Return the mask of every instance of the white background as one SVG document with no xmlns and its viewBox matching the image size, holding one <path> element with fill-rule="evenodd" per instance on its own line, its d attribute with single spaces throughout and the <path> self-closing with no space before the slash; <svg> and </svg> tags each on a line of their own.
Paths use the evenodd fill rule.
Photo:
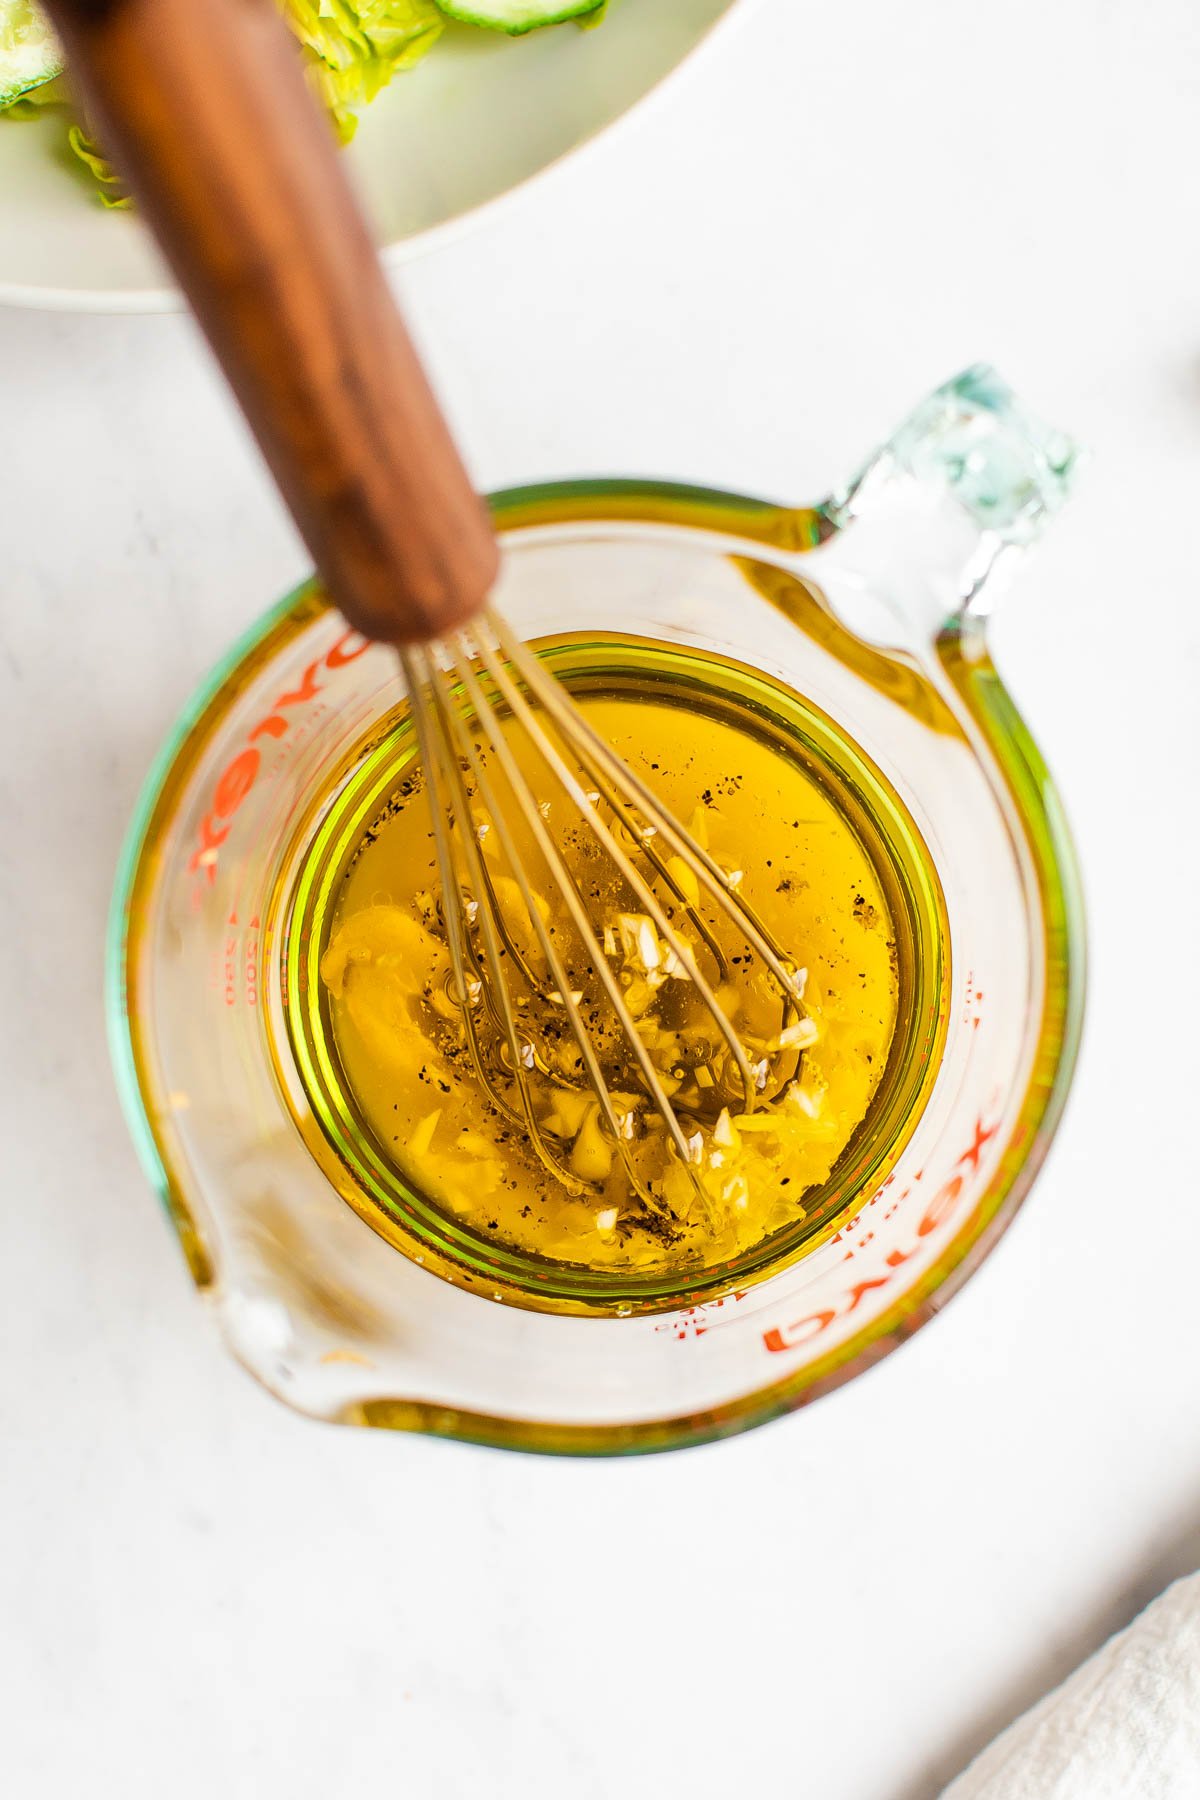
<svg viewBox="0 0 1200 1800">
<path fill-rule="evenodd" d="M 1094 956 L 1088 1035 L 1069 1114 L 1042 1181 L 1000 1249 L 938 1322 L 876 1370 L 796 1418 L 713 1449 L 620 1464 L 558 1463 L 303 1423 L 262 1394 L 221 1352 L 134 1160 L 110 1082 L 100 1006 L 104 917 L 118 845 L 147 763 L 193 685 L 240 629 L 302 572 L 306 560 L 187 321 L 0 315 L 0 808 L 0 1118 L 3 1140 L 0 1780 L 15 1800 L 84 1793 L 140 1800 L 541 1797 L 785 1795 L 815 1800 L 917 1800 L 932 1795 L 993 1732 L 1200 1555 L 1200 1219 L 1192 1144 L 1197 1118 L 1197 688 L 1200 681 L 1200 273 L 1194 189 L 1200 142 L 1200 32 L 1194 0 L 1012 0 L 980 7 L 953 0 L 769 0 L 613 135 L 403 278 L 404 296 L 481 483 L 597 471 L 674 475 L 798 500 L 822 495 L 929 386 L 980 355 L 1095 453 L 1079 491 L 997 622 L 996 654 L 1059 776 L 1086 863 Z"/>
</svg>

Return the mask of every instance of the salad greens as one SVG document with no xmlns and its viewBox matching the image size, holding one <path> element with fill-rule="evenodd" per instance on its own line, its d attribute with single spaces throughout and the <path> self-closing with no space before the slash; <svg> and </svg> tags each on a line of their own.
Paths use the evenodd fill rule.
<svg viewBox="0 0 1200 1800">
<path fill-rule="evenodd" d="M 361 111 L 399 71 L 418 61 L 433 47 L 449 18 L 466 25 L 516 35 L 574 18 L 582 26 L 596 25 L 604 15 L 606 0 L 276 0 L 303 48 L 310 79 L 343 141 L 352 138 Z M 64 61 L 56 38 L 35 0 L 0 0 L 0 114 L 23 118 L 67 102 L 59 80 Z M 128 205 L 118 179 L 82 124 L 72 122 L 67 133 L 70 150 L 90 174 L 99 198 L 108 206 Z"/>
<path fill-rule="evenodd" d="M 344 141 L 354 134 L 360 109 L 374 98 L 398 70 L 415 63 L 429 51 L 444 27 L 445 16 L 434 0 L 283 0 L 284 13 L 304 48 L 310 75 Z"/>
<path fill-rule="evenodd" d="M 0 0 L 0 109 L 4 109 L 27 93 L 52 80 L 64 68 L 61 48 L 50 25 L 33 0 Z"/>
</svg>

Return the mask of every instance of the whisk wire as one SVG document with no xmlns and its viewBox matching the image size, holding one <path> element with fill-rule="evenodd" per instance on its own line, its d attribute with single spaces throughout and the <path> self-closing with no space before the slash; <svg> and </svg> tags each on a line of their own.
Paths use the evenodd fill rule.
<svg viewBox="0 0 1200 1800">
<path fill-rule="evenodd" d="M 502 932 L 506 945 L 517 946 L 505 922 L 506 912 L 495 893 L 471 813 L 470 797 L 463 779 L 464 769 L 469 769 L 476 783 L 476 791 L 508 862 L 522 903 L 545 957 L 556 997 L 563 1007 L 590 1086 L 597 1099 L 610 1132 L 616 1137 L 621 1129 L 590 1037 L 586 1030 L 557 947 L 551 943 L 509 825 L 505 809 L 498 804 L 485 766 L 462 712 L 451 705 L 450 698 L 431 667 L 431 690 L 447 748 L 446 767 L 450 770 L 456 799 L 454 816 L 459 825 L 459 839 L 467 852 L 472 892 L 489 896 L 477 915 L 494 932 L 488 947 L 490 974 L 482 969 L 484 998 L 499 996 L 512 1031 L 508 1037 L 512 1076 L 522 1099 L 522 1108 L 541 1160 L 561 1176 L 571 1191 L 583 1191 L 587 1186 L 550 1148 L 534 1111 L 526 1056 L 535 1054 L 532 1040 L 522 1037 L 516 1023 L 495 928 Z M 517 964 L 532 991 L 549 1002 L 550 994 L 519 952 Z M 473 717 L 479 720 L 478 699 L 466 686 L 462 666 L 453 662 L 450 669 L 472 701 Z"/>
<path fill-rule="evenodd" d="M 688 861 L 726 918 L 744 934 L 793 1003 L 803 997 L 797 987 L 797 971 L 746 901 L 737 897 L 729 875 L 703 846 L 664 809 L 648 785 L 615 754 L 527 648 L 493 609 L 487 608 L 483 614 L 506 659 L 515 666 L 526 687 L 574 743 L 585 743 L 600 764 L 634 794 L 639 808 L 677 853 Z"/>
<path fill-rule="evenodd" d="M 452 848 L 449 826 L 451 819 L 467 820 L 467 828 L 459 833 L 468 867 L 483 861 L 469 823 L 469 801 L 453 758 L 439 755 L 424 705 L 414 704 L 418 746 L 427 777 L 448 946 L 471 1065 L 490 1101 L 504 1118 L 527 1129 L 538 1160 L 573 1193 L 582 1193 L 586 1186 L 548 1148 L 535 1113 L 529 1085 L 522 1078 L 521 1045 L 509 992 L 505 982 L 487 983 L 474 955 Z M 503 1031 L 516 1075 L 521 1111 L 515 1110 L 490 1078 L 478 1037 L 467 969 L 470 960 L 495 1021 Z M 412 697 L 429 692 L 441 724 L 440 690 L 436 670 L 425 650 L 401 649 L 401 663 Z M 494 967 L 499 967 L 498 914 L 484 906 L 477 915 L 487 951 Z M 448 741 L 443 735 L 440 746 L 444 752 Z"/>
<path fill-rule="evenodd" d="M 493 750 L 587 955 L 626 1036 L 651 1101 L 684 1164 L 691 1168 L 692 1151 L 604 954 L 597 944 L 585 903 L 542 818 L 537 803 L 502 731 L 492 737 Z M 504 809 L 496 805 L 487 772 L 460 717 L 453 724 L 517 884 L 585 1065 L 591 1087 L 636 1192 L 657 1211 L 662 1204 L 646 1189 L 636 1170 L 609 1089 L 571 987 L 567 971 L 538 908 Z M 471 646 L 460 633 L 464 654 L 455 662 L 455 672 L 472 702 L 476 716 L 483 719 L 491 709 L 469 659 Z"/>
<path fill-rule="evenodd" d="M 468 1045 L 478 1077 L 490 1088 L 475 1033 L 473 1016 L 469 1004 L 471 986 L 466 964 L 476 964 L 470 936 L 466 927 L 461 884 L 458 879 L 449 827 L 456 814 L 452 798 L 448 802 L 443 790 L 448 780 L 445 762 L 430 726 L 428 714 L 422 705 L 413 706 L 420 758 L 426 775 L 441 890 L 441 903 L 456 995 L 463 1013 Z M 424 650 L 402 647 L 399 655 L 411 696 L 418 696 L 427 690 L 437 710 L 437 695 L 435 677 Z M 494 920 L 482 920 L 485 937 L 494 927 Z M 497 1097 L 502 1110 L 508 1111 L 507 1103 Z"/>
<path fill-rule="evenodd" d="M 729 980 L 728 958 L 697 902 L 702 891 L 773 977 L 782 1007 L 778 1046 L 797 1043 L 804 979 L 736 888 L 738 881 L 661 804 L 647 784 L 621 760 L 501 617 L 490 610 L 438 646 L 400 649 L 427 786 L 450 965 L 470 1064 L 499 1117 L 525 1130 L 540 1162 L 576 1195 L 597 1184 L 558 1153 L 563 1114 L 552 1128 L 538 1119 L 530 1073 L 537 1069 L 556 1086 L 588 1089 L 633 1192 L 660 1217 L 672 1210 L 641 1176 L 632 1146 L 634 1120 L 614 1097 L 544 900 L 535 891 L 514 823 L 531 843 L 616 1023 L 641 1094 L 667 1136 L 703 1211 L 711 1210 L 699 1170 L 703 1141 L 683 1123 L 673 1092 L 692 1121 L 697 1090 L 678 1092 L 685 1071 L 673 1069 L 668 1087 L 643 1034 L 654 1018 L 639 1020 L 622 990 L 632 977 L 611 967 L 612 936 L 592 917 L 578 881 L 548 827 L 549 802 L 537 796 L 502 722 L 510 722 L 563 793 L 602 857 L 640 907 L 659 949 L 643 952 L 652 989 L 671 977 L 685 978 L 728 1052 L 725 1080 L 736 1071 L 746 1113 L 764 1098 L 768 1062 L 753 1063 L 684 926 L 711 956 L 721 986 Z M 549 1049 L 522 1010 L 534 999 L 561 1011 L 578 1057 L 573 1067 Z M 542 974 L 501 897 L 483 839 L 491 829 L 546 973 Z M 484 1017 L 497 1034 L 489 1052 L 479 1034 Z M 494 759 L 509 804 L 501 803 L 488 759 Z M 488 1065 L 498 1057 L 503 1069 L 502 1078 Z M 529 991 L 514 998 L 514 982 Z"/>
<path fill-rule="evenodd" d="M 677 934 L 661 903 L 595 809 L 582 786 L 544 732 L 521 693 L 502 666 L 494 663 L 480 634 L 473 633 L 474 641 L 505 701 L 577 807 L 581 817 L 611 859 L 650 918 L 672 955 L 680 962 L 709 1011 L 739 1071 L 746 1109 L 752 1110 L 757 1099 L 756 1080 L 744 1048 L 712 988 L 697 964 L 692 948 Z M 636 827 L 626 826 L 637 841 Z"/>
</svg>

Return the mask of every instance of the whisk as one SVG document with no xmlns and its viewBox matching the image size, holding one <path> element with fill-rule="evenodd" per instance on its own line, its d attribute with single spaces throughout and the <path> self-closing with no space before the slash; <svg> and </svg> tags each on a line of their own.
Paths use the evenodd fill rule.
<svg viewBox="0 0 1200 1800">
<path fill-rule="evenodd" d="M 591 1094 L 631 1187 L 651 1210 L 663 1209 L 632 1156 L 635 1110 L 617 1105 L 607 1068 L 645 1099 L 704 1202 L 696 1170 L 705 1150 L 699 1120 L 717 1115 L 727 1099 L 745 1113 L 782 1093 L 796 1076 L 802 1051 L 817 1035 L 802 1009 L 805 978 L 740 893 L 741 873 L 724 868 L 601 737 L 569 694 L 496 612 L 491 609 L 435 646 L 401 650 L 430 805 L 440 884 L 439 911 L 450 955 L 456 997 L 473 1070 L 497 1112 L 524 1127 L 539 1158 L 574 1193 L 586 1187 L 538 1116 L 534 1077 Z M 710 1082 L 708 1095 L 686 1087 L 683 1067 L 666 1076 L 651 1054 L 613 962 L 616 935 L 590 904 L 550 826 L 551 790 L 565 798 L 571 827 L 587 832 L 610 879 L 592 884 L 594 898 L 613 886 L 641 910 L 621 917 L 644 935 L 643 968 L 686 984 L 692 1042 L 722 1046 L 725 1079 Z M 752 1057 L 729 1015 L 730 968 L 720 925 L 733 930 L 743 986 L 750 978 L 750 958 L 774 994 L 777 1013 L 769 1043 L 776 1054 Z M 548 1062 L 529 1023 L 549 1008 L 564 1015 L 574 1054 Z M 502 900 L 482 845 L 493 830 L 518 897 Z M 585 986 L 588 978 L 615 1026 L 617 1049 L 601 1054 L 594 1027 L 600 1015 Z M 488 1067 L 483 1032 L 497 1034 L 515 1104 Z M 524 845 L 530 840 L 557 905 L 543 912 Z M 587 972 L 570 967 L 556 916 L 566 925 Z M 517 921 L 532 932 L 540 952 L 540 969 L 518 942 Z M 539 781 L 523 768 L 512 739 L 517 732 L 535 761 Z M 702 895 L 719 927 L 706 918 Z"/>
<path fill-rule="evenodd" d="M 634 1188 L 650 1207 L 658 1204 L 634 1166 L 632 1113 L 615 1099 L 614 1074 L 640 1092 L 686 1168 L 699 1162 L 704 1099 L 656 1066 L 605 945 L 605 921 L 595 919 L 546 822 L 546 803 L 515 753 L 509 730 L 518 730 L 653 931 L 655 956 L 686 989 L 710 1042 L 723 1046 L 722 1098 L 737 1090 L 744 1111 L 786 1085 L 814 1032 L 802 1009 L 804 978 L 739 894 L 737 872 L 724 869 L 597 734 L 568 693 L 487 604 L 499 561 L 494 537 L 403 326 L 325 123 L 306 91 L 298 51 L 271 0 L 48 0 L 94 126 L 157 235 L 225 370 L 334 600 L 357 629 L 397 646 L 411 699 L 432 812 L 441 886 L 439 907 L 470 1061 L 495 1107 L 524 1126 L 538 1155 L 575 1192 L 586 1183 L 537 1114 L 533 1074 L 590 1092 Z M 769 1056 L 751 1054 L 721 998 L 729 977 L 722 928 L 753 956 L 779 1012 Z M 602 1055 L 586 1003 L 534 893 L 521 839 L 531 842 L 616 1035 Z M 481 809 L 502 850 L 540 955 L 527 954 L 490 873 L 474 811 Z M 538 1005 L 562 1010 L 575 1055 L 551 1066 L 528 1023 Z M 484 1036 L 500 1044 L 500 1074 Z"/>
</svg>

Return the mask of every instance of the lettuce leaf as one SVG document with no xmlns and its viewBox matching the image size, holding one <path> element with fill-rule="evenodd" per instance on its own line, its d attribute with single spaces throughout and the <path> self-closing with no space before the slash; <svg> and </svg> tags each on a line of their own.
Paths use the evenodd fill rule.
<svg viewBox="0 0 1200 1800">
<path fill-rule="evenodd" d="M 113 210 L 132 207 L 132 199 L 123 189 L 120 179 L 102 152 L 79 123 L 71 123 L 67 136 L 70 150 L 89 172 L 98 198 L 103 205 Z"/>
<path fill-rule="evenodd" d="M 68 104 L 69 97 L 65 78 L 62 74 L 25 92 L 14 100 L 0 106 L 0 113 L 6 119 L 29 119 L 41 116 L 44 111 Z"/>
<path fill-rule="evenodd" d="M 371 101 L 398 71 L 419 60 L 432 47 L 444 26 L 444 17 L 433 0 L 280 0 L 283 12 L 303 46 L 310 77 L 344 142 L 353 137 L 360 109 Z"/>
<path fill-rule="evenodd" d="M 45 14 L 33 0 L 0 0 L 0 111 L 61 74 L 64 63 L 62 48 Z"/>
</svg>

